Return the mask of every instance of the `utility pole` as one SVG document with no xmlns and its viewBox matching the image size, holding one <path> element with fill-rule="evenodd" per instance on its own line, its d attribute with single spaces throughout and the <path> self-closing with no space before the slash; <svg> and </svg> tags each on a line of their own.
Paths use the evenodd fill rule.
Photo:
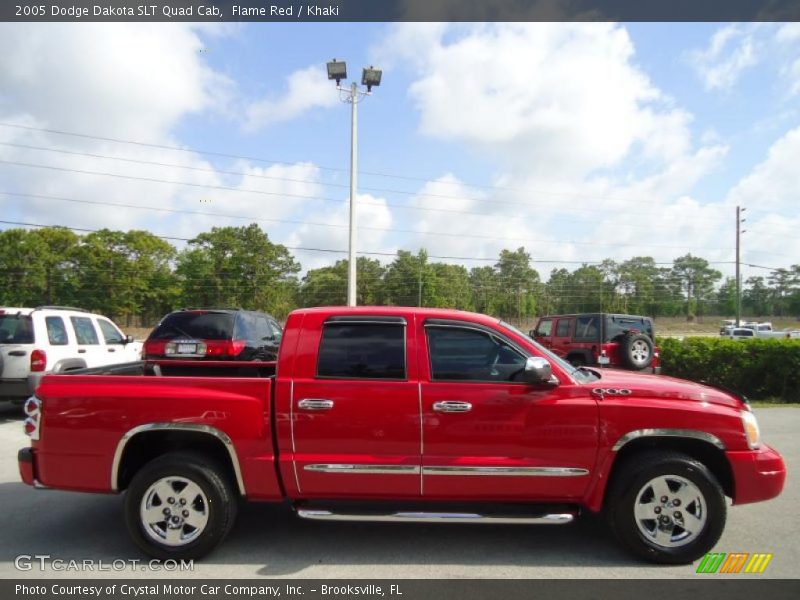
<svg viewBox="0 0 800 600">
<path fill-rule="evenodd" d="M 747 209 L 736 206 L 736 258 L 735 262 L 736 278 L 736 327 L 740 327 L 741 315 L 741 276 L 740 261 L 741 245 L 740 241 L 741 235 L 745 231 L 741 229 L 741 225 L 746 220 L 741 218 L 741 213 Z"/>
</svg>

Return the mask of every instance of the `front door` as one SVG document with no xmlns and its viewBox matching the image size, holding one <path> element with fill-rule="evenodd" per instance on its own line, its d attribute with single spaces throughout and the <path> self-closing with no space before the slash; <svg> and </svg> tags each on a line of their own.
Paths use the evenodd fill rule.
<svg viewBox="0 0 800 600">
<path fill-rule="evenodd" d="M 598 441 L 598 408 L 588 391 L 565 380 L 557 386 L 532 386 L 521 381 L 526 358 L 534 353 L 489 329 L 458 321 L 429 321 L 417 335 L 424 336 L 427 342 L 421 349 L 420 359 L 423 420 L 423 456 L 422 467 L 424 496 L 432 499 L 558 501 L 580 498 L 586 490 L 594 463 Z"/>
<path fill-rule="evenodd" d="M 291 419 L 294 444 L 293 465 L 299 496 L 307 498 L 377 498 L 418 497 L 420 493 L 420 414 L 418 385 L 416 381 L 416 362 L 408 358 L 415 355 L 413 327 L 407 325 L 406 317 L 333 317 L 316 327 L 308 322 L 318 315 L 308 315 L 297 355 L 306 357 L 317 356 L 317 361 L 298 360 L 291 395 Z"/>
</svg>

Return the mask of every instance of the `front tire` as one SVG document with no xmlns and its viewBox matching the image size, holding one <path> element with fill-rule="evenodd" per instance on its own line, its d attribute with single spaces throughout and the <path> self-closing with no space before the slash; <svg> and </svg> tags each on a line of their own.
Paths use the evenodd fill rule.
<svg viewBox="0 0 800 600">
<path fill-rule="evenodd" d="M 206 555 L 221 542 L 233 526 L 237 510 L 237 500 L 231 484 L 222 467 L 204 455 L 188 452 L 174 452 L 161 456 L 146 464 L 133 478 L 126 494 L 125 503 L 125 517 L 128 531 L 136 545 L 147 554 L 158 559 L 196 559 Z"/>
<path fill-rule="evenodd" d="M 629 457 L 615 477 L 607 499 L 607 515 L 612 529 L 619 541 L 629 550 L 648 561 L 666 564 L 687 564 L 702 557 L 717 543 L 724 529 L 727 508 L 723 490 L 714 476 L 705 465 L 684 454 L 673 452 L 652 452 Z"/>
</svg>

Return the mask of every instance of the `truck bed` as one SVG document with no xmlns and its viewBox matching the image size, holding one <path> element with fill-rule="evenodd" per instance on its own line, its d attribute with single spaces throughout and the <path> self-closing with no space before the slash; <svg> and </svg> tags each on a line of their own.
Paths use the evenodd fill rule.
<svg viewBox="0 0 800 600">
<path fill-rule="evenodd" d="M 36 477 L 43 486 L 94 492 L 114 492 L 125 486 L 124 475 L 121 468 L 130 439 L 167 434 L 175 438 L 198 430 L 212 431 L 222 444 L 234 449 L 239 462 L 240 480 L 252 482 L 242 494 L 254 499 L 276 499 L 282 497 L 275 470 L 275 451 L 271 433 L 272 407 L 271 402 L 275 363 L 245 363 L 226 361 L 142 361 L 44 376 L 36 394 L 46 408 L 42 426 L 43 435 L 36 448 L 42 466 Z M 92 438 L 91 447 L 84 443 L 89 432 Z M 80 478 L 73 477 L 76 471 L 85 474 Z"/>
</svg>

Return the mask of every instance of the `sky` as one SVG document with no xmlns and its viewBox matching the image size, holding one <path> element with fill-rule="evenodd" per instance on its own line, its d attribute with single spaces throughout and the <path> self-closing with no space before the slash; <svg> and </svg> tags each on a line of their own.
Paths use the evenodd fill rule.
<svg viewBox="0 0 800 600">
<path fill-rule="evenodd" d="M 0 28 L 0 203 L 2 220 L 85 229 L 145 229 L 157 235 L 187 239 L 216 226 L 259 224 L 274 242 L 288 246 L 306 271 L 346 257 L 348 230 L 350 107 L 326 78 L 325 61 L 347 60 L 349 78 L 360 80 L 362 66 L 382 68 L 382 84 L 359 103 L 358 252 L 387 263 L 398 250 L 426 249 L 431 258 L 472 267 L 493 264 L 502 249 L 526 248 L 544 279 L 553 268 L 649 255 L 665 265 L 688 253 L 705 258 L 726 275 L 733 274 L 736 205 L 746 207 L 742 252 L 744 277 L 800 263 L 800 23 L 762 24 L 686 23 L 471 23 L 225 23 L 1 23 Z"/>
</svg>

